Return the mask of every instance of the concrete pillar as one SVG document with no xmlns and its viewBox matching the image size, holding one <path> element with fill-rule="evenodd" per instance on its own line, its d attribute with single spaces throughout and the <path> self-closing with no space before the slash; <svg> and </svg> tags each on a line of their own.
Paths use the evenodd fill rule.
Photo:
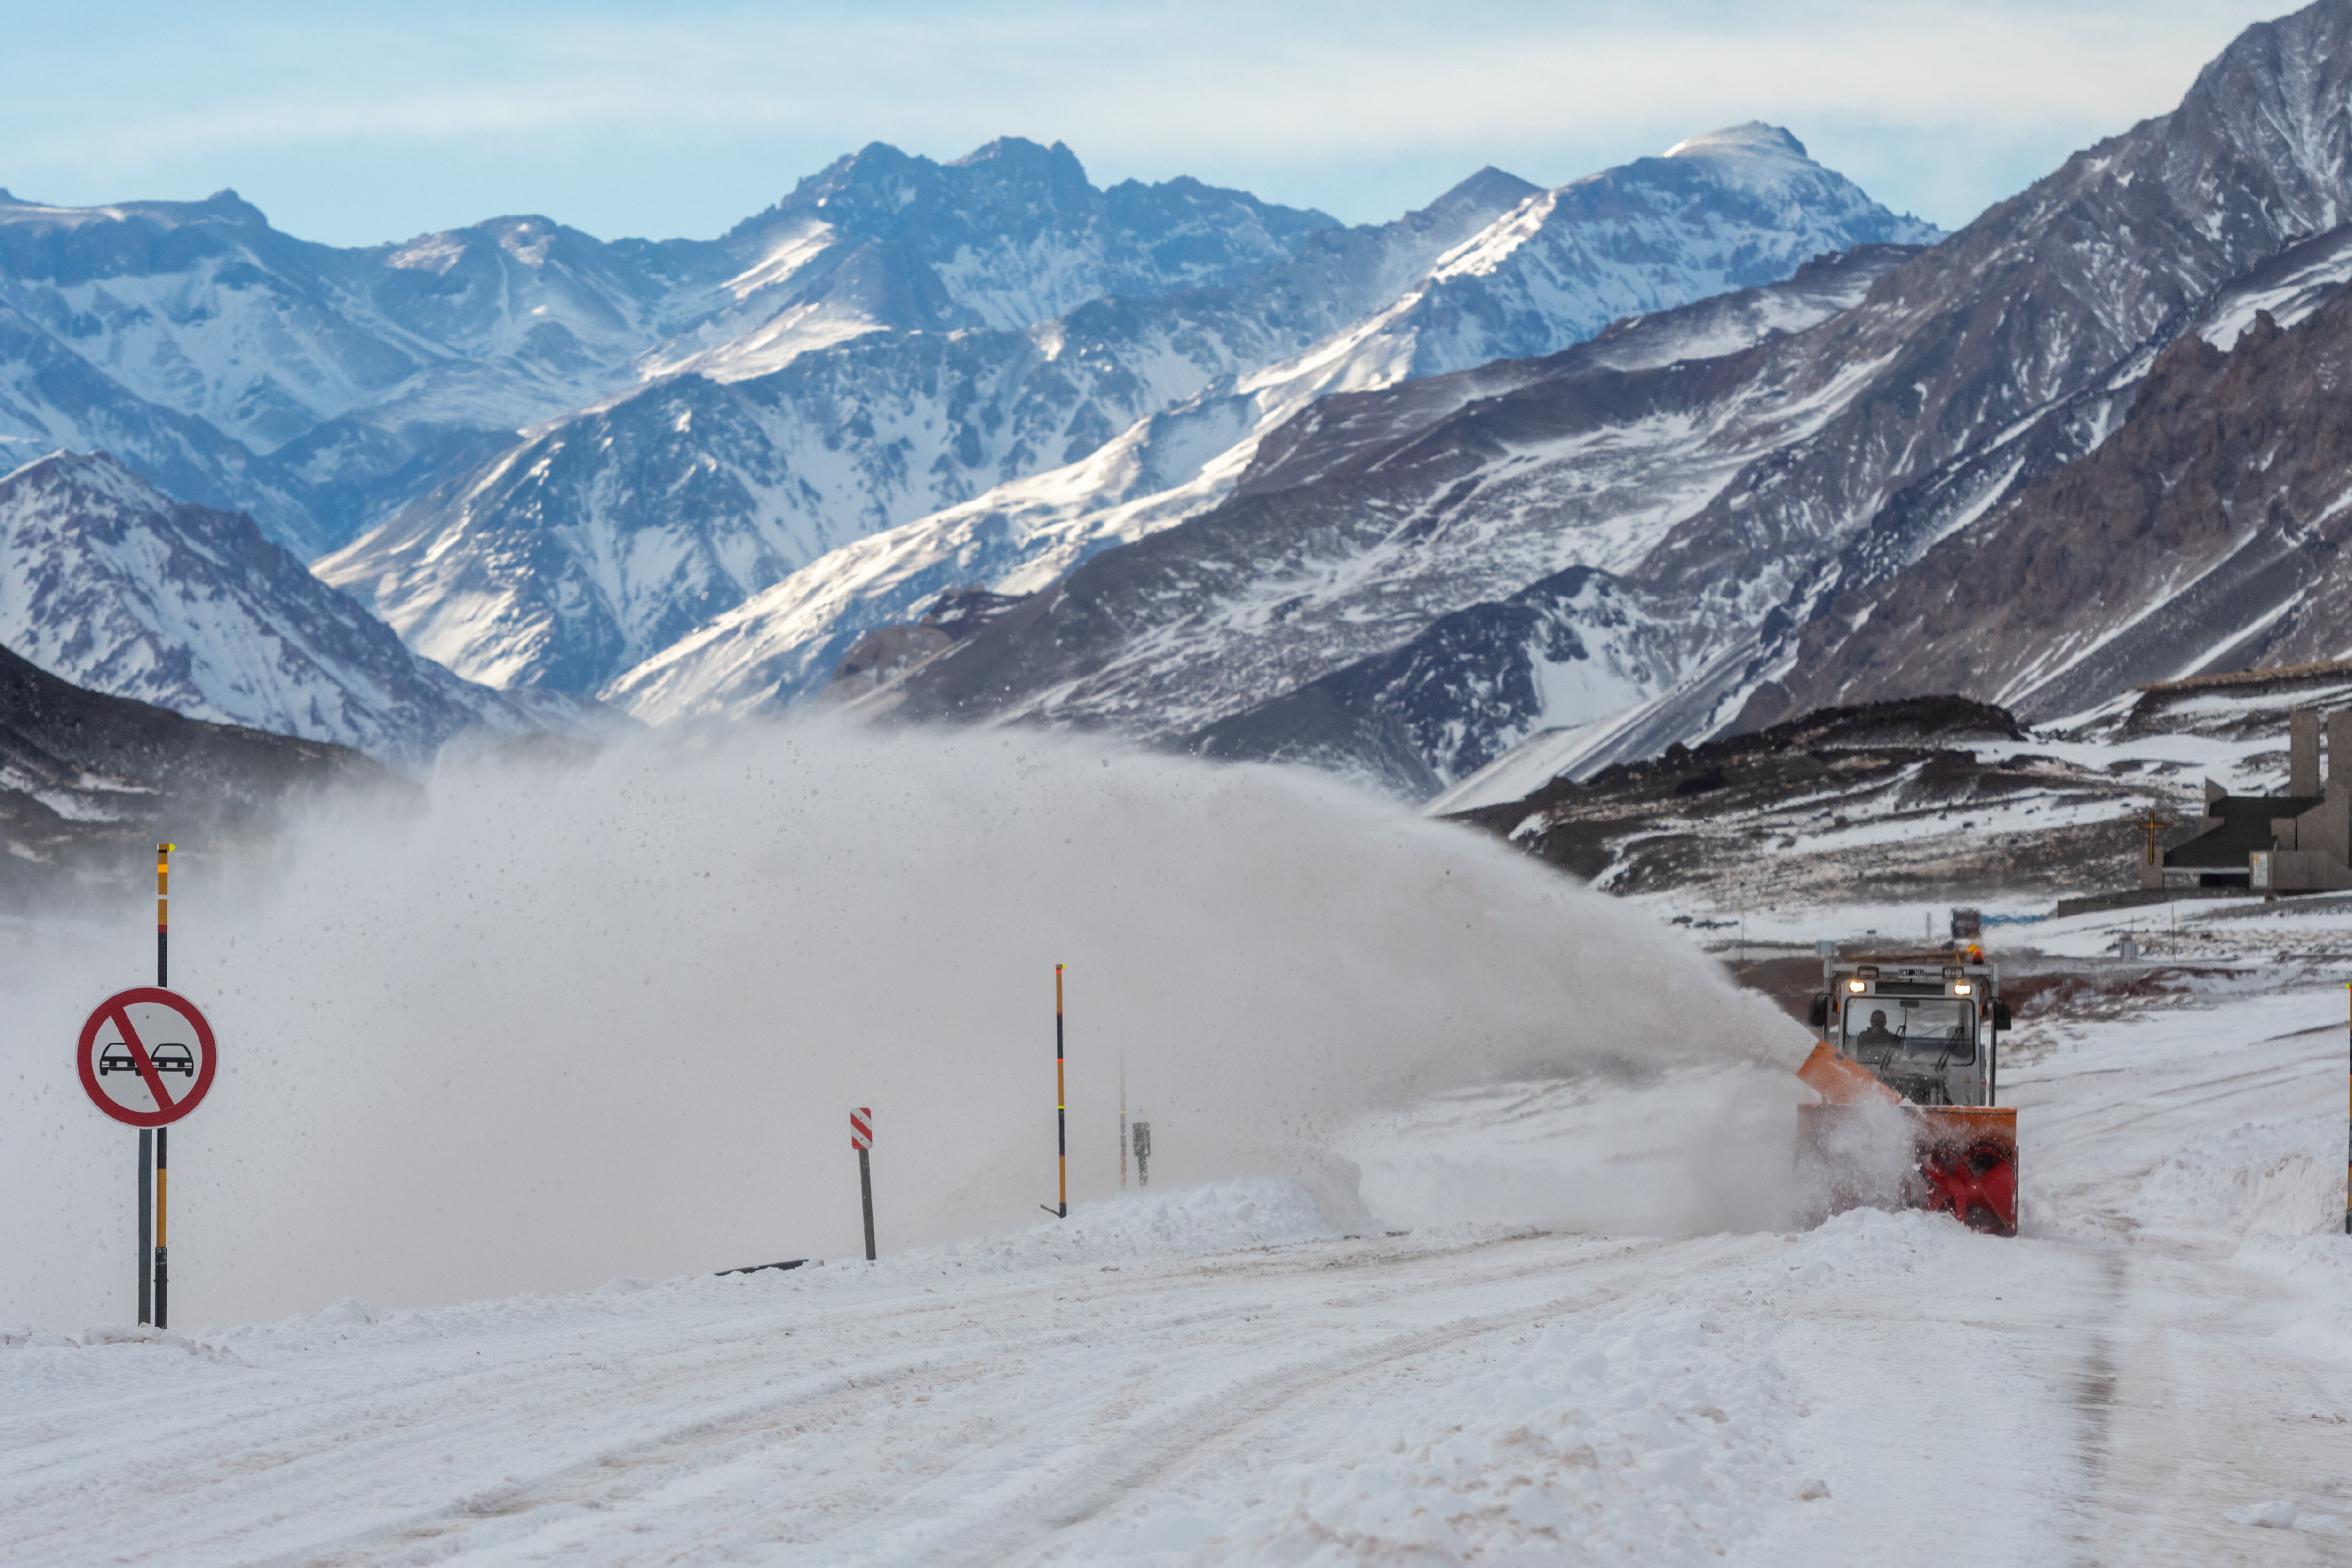
<svg viewBox="0 0 2352 1568">
<path fill-rule="evenodd" d="M 2315 709 L 2296 709 L 2290 713 L 2290 773 L 2286 794 L 2293 796 L 2315 797 L 2321 795 L 2320 743 L 2319 717 Z M 2334 748 L 2334 754 L 2341 757 L 2341 748 Z"/>
<path fill-rule="evenodd" d="M 2352 879 L 2352 710 L 2340 710 L 2326 716 L 2327 767 L 2323 805 L 2305 815 L 2298 822 L 2300 847 L 2321 855 L 2318 869 L 2325 873 L 2316 885 L 2340 887 Z"/>
</svg>

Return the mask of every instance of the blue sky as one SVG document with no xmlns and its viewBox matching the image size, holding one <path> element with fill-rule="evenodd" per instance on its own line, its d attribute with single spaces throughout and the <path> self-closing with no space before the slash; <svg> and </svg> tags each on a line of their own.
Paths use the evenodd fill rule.
<svg viewBox="0 0 2352 1568">
<path fill-rule="evenodd" d="M 2069 151 L 2173 106 L 2202 64 L 2244 26 L 2281 7 L 2207 0 L 1793 3 L 1499 4 L 1488 1 L 1029 5 L 664 4 L 313 3 L 48 5 L 6 0 L 6 93 L 0 96 L 0 183 L 24 197 L 73 204 L 238 190 L 291 233 L 345 245 L 398 238 L 504 213 L 540 212 L 599 235 L 712 236 L 836 156 L 875 139 L 946 160 L 1001 133 L 1068 142 L 1097 183 L 1187 174 L 1360 222 L 1392 217 L 1488 162 L 1548 184 L 1656 151 L 1695 132 L 1756 118 L 1782 124 L 1886 203 L 1952 227 L 2056 165 Z"/>
</svg>

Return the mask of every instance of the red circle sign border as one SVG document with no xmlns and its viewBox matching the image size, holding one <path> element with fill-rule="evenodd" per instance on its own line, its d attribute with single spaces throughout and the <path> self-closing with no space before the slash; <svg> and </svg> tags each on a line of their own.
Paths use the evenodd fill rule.
<svg viewBox="0 0 2352 1568">
<path fill-rule="evenodd" d="M 77 1046 L 77 1064 L 84 1089 L 98 1109 L 118 1121 L 141 1129 L 168 1126 L 192 1112 L 206 1095 L 215 1074 L 216 1059 L 215 1039 L 205 1016 L 193 1002 L 166 987 L 142 986 L 116 993 L 100 1004 L 83 1026 Z M 161 1004 L 179 1013 L 190 1022 L 204 1053 L 203 1065 L 192 1088 L 167 1110 L 134 1111 L 115 1103 L 100 1088 L 91 1063 L 91 1048 L 100 1027 L 115 1011 L 141 1003 Z"/>
</svg>

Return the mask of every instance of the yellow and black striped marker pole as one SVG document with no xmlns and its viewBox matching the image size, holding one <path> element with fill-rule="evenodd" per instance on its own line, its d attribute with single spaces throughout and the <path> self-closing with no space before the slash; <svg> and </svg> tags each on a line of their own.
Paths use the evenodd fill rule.
<svg viewBox="0 0 2352 1568">
<path fill-rule="evenodd" d="M 168 892 L 169 856 L 175 846 L 169 843 L 158 844 L 156 870 L 157 876 L 157 987 L 168 987 Z"/>
<path fill-rule="evenodd" d="M 1067 1215 L 1066 1132 L 1066 1107 L 1064 1037 L 1064 964 L 1055 965 L 1055 1033 L 1057 1123 L 1057 1154 L 1059 1164 L 1059 1207 L 1040 1206 L 1064 1219 Z"/>
<path fill-rule="evenodd" d="M 168 1126 L 154 1129 L 154 1240 L 152 1269 L 153 1322 L 159 1328 L 168 1328 L 168 1272 L 167 1227 L 168 1165 L 167 1146 Z M 161 843 L 157 852 L 157 987 L 168 987 L 168 865 L 173 844 Z"/>
</svg>

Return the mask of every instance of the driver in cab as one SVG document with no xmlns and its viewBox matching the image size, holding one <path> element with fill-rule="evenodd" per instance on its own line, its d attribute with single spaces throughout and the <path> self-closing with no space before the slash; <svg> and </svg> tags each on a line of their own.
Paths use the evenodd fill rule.
<svg viewBox="0 0 2352 1568">
<path fill-rule="evenodd" d="M 1875 1009 L 1870 1014 L 1870 1026 L 1857 1037 L 1855 1043 L 1858 1047 L 1871 1047 L 1892 1051 L 1901 1044 L 1901 1037 L 1887 1027 L 1886 1015 L 1884 1009 Z"/>
</svg>

